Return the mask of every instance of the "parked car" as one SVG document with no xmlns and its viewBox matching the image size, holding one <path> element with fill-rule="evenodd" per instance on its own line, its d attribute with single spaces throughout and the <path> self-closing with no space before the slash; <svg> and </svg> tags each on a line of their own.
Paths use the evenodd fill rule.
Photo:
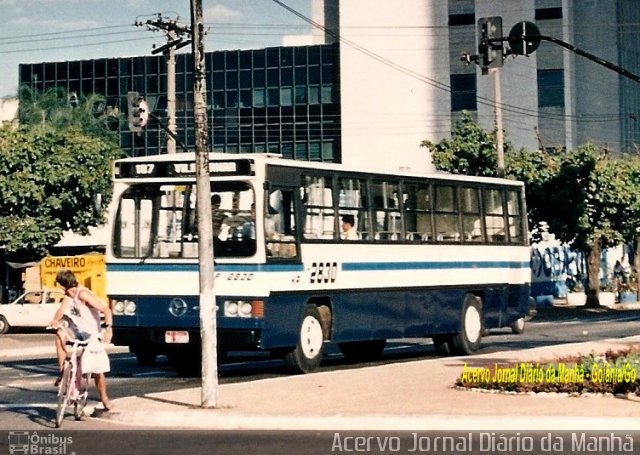
<svg viewBox="0 0 640 455">
<path fill-rule="evenodd" d="M 42 290 L 30 291 L 23 294 L 14 301 L 8 304 L 0 305 L 0 334 L 6 333 L 13 328 L 45 328 L 52 319 L 55 313 L 59 307 L 64 296 L 64 292 L 57 290 L 52 290 L 46 289 Z"/>
</svg>

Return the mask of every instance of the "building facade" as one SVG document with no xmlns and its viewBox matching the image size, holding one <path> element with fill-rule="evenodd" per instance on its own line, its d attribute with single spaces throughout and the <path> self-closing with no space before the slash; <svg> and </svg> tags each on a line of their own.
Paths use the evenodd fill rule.
<svg viewBox="0 0 640 455">
<path fill-rule="evenodd" d="M 208 118 L 210 142 L 213 150 L 226 153 L 253 152 L 275 152 L 289 158 L 305 160 L 340 162 L 340 112 L 338 96 L 339 57 L 336 45 L 313 46 L 279 47 L 255 50 L 210 52 L 206 54 Z M 136 91 L 146 98 L 150 109 L 166 125 L 167 91 L 167 65 L 163 55 L 20 65 L 20 82 L 42 89 L 60 86 L 79 96 L 97 92 L 106 96 L 108 106 L 127 112 L 127 92 Z M 186 148 L 193 149 L 195 142 L 193 111 L 193 93 L 192 59 L 190 54 L 178 54 L 176 60 L 176 109 L 177 137 Z M 166 152 L 166 134 L 159 122 L 152 119 L 142 133 L 132 133 L 125 127 L 120 131 L 121 147 L 132 157 Z"/>
<path fill-rule="evenodd" d="M 590 60 L 548 41 L 542 41 L 537 51 L 528 57 L 507 57 L 500 70 L 504 127 L 508 139 L 517 146 L 529 149 L 574 149 L 588 141 L 615 152 L 632 153 L 640 152 L 640 91 L 636 82 Z M 456 58 L 460 50 L 472 51 L 477 48 L 477 19 L 484 17 L 501 16 L 503 20 L 503 36 L 507 36 L 511 28 L 521 20 L 535 23 L 543 36 L 556 38 L 640 76 L 640 9 L 636 0 L 515 0 L 505 1 L 483 0 L 449 0 L 449 20 L 452 111 L 454 115 L 463 108 L 472 111 L 483 127 L 492 129 L 494 90 L 492 77 L 483 75 L 473 66 L 462 68 Z"/>
<path fill-rule="evenodd" d="M 407 168 L 432 171 L 429 151 L 419 145 L 423 140 L 438 141 L 449 136 L 457 117 L 466 109 L 487 131 L 495 128 L 493 75 L 483 75 L 477 64 L 466 65 L 460 58 L 462 52 L 477 52 L 479 18 L 502 16 L 504 37 L 519 21 L 535 22 L 543 35 L 556 37 L 639 75 L 640 69 L 640 11 L 635 0 L 404 0 L 400 3 L 387 0 L 313 0 L 313 22 L 319 25 L 303 46 L 299 37 L 288 41 L 297 45 L 263 49 L 214 52 L 206 53 L 207 89 L 211 149 L 222 152 L 274 152 L 293 159 L 336 162 L 376 169 Z M 515 147 L 529 150 L 573 148 L 590 141 L 616 152 L 637 152 L 640 142 L 640 91 L 636 82 L 545 40 L 531 56 L 507 57 L 499 70 L 503 127 L 507 138 Z M 167 68 L 163 55 L 20 65 L 19 80 L 38 88 L 61 86 L 79 94 L 103 93 L 111 106 L 126 111 L 126 92 L 135 90 L 144 95 L 157 117 L 166 120 Z M 177 135 L 187 149 L 194 146 L 191 58 L 187 53 L 177 55 Z M 153 120 L 141 134 L 120 131 L 122 147 L 131 157 L 165 152 L 166 133 Z"/>
</svg>

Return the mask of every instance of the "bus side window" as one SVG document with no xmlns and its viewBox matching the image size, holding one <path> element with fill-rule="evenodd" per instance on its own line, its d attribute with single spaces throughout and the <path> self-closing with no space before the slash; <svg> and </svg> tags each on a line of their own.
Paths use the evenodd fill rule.
<svg viewBox="0 0 640 455">
<path fill-rule="evenodd" d="M 467 188 L 463 187 L 461 190 L 461 205 L 464 237 L 465 241 L 476 242 L 483 242 L 483 232 L 480 213 L 480 209 L 479 188 Z"/>
<path fill-rule="evenodd" d="M 437 240 L 447 242 L 459 242 L 461 238 L 459 225 L 458 206 L 456 187 L 447 185 L 437 185 L 435 188 L 435 217 Z"/>
<path fill-rule="evenodd" d="M 334 240 L 335 224 L 333 204 L 333 191 L 331 187 L 331 179 L 320 176 L 303 176 L 301 189 L 304 206 L 304 223 L 303 234 L 306 239 L 321 239 Z"/>
<path fill-rule="evenodd" d="M 519 193 L 515 191 L 507 191 L 507 211 L 509 226 L 509 232 L 510 242 L 515 243 L 522 243 L 525 237 L 519 198 Z"/>
<path fill-rule="evenodd" d="M 431 210 L 432 212 L 430 186 L 426 183 L 420 184 L 406 181 L 403 185 L 403 213 L 405 225 L 405 236 L 406 240 L 414 242 L 424 242 L 433 240 Z"/>
<path fill-rule="evenodd" d="M 371 238 L 369 234 L 369 226 L 367 196 L 367 185 L 366 180 L 344 177 L 338 178 L 338 189 L 339 223 L 342 227 L 342 217 L 346 215 L 353 216 L 355 232 L 357 230 L 358 239 L 363 240 L 367 240 Z"/>
<path fill-rule="evenodd" d="M 375 227 L 375 239 L 383 241 L 397 241 L 401 240 L 401 216 L 399 198 L 399 186 L 397 182 L 378 182 L 374 181 L 371 186 L 373 197 L 373 206 L 375 219 L 374 229 Z"/>
<path fill-rule="evenodd" d="M 504 215 L 504 211 L 502 195 L 502 191 L 495 189 L 485 189 L 483 193 L 484 195 L 483 201 L 484 203 L 485 221 L 487 237 L 487 241 L 501 243 L 506 241 L 506 237 Z"/>
</svg>

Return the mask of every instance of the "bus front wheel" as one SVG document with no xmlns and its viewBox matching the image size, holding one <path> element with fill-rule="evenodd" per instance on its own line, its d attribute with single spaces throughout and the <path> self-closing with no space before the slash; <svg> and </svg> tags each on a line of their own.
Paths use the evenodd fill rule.
<svg viewBox="0 0 640 455">
<path fill-rule="evenodd" d="M 307 305 L 304 314 L 300 327 L 298 342 L 295 348 L 290 352 L 285 355 L 285 362 L 292 368 L 300 372 L 309 373 L 317 369 L 321 362 L 324 349 L 325 332 L 320 311 L 315 305 Z"/>
<path fill-rule="evenodd" d="M 473 354 L 479 350 L 482 336 L 484 329 L 482 310 L 482 302 L 480 297 L 470 294 L 465 297 L 461 314 L 460 328 L 460 332 L 451 338 L 451 347 L 456 354 L 465 355 Z"/>
</svg>

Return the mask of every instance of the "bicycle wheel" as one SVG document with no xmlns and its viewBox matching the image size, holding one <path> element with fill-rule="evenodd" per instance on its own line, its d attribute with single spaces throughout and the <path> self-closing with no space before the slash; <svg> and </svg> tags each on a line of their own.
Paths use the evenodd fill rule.
<svg viewBox="0 0 640 455">
<path fill-rule="evenodd" d="M 88 396 L 88 391 L 89 379 L 90 375 L 83 374 L 81 379 L 80 388 L 77 399 L 74 406 L 74 416 L 77 421 L 81 420 L 83 415 L 83 411 L 86 405 Z"/>
<path fill-rule="evenodd" d="M 65 412 L 68 402 L 70 391 L 73 386 L 72 369 L 70 362 L 65 362 L 61 381 L 59 385 L 57 400 L 57 407 L 55 423 L 57 429 L 61 426 L 64 418 Z"/>
</svg>

